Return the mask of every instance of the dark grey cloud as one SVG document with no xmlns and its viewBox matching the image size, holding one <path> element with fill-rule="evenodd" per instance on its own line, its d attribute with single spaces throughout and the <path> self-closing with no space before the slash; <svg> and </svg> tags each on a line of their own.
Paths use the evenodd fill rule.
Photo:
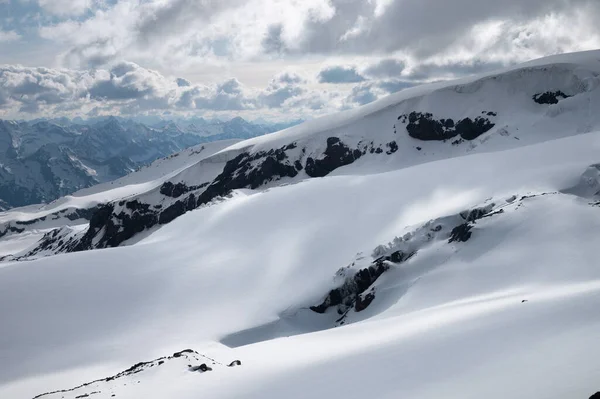
<svg viewBox="0 0 600 399">
<path fill-rule="evenodd" d="M 88 92 L 92 99 L 111 100 L 119 100 L 138 99 L 143 97 L 152 95 L 156 89 L 153 85 L 149 71 L 135 64 L 123 62 L 113 66 L 110 71 L 110 79 L 98 80 L 90 87 Z"/>
<path fill-rule="evenodd" d="M 273 82 L 288 84 L 295 84 L 306 83 L 306 79 L 297 74 L 289 72 L 285 72 L 276 76 L 273 80 Z"/>
<path fill-rule="evenodd" d="M 278 108 L 282 106 L 286 100 L 295 97 L 304 93 L 304 89 L 296 86 L 285 86 L 272 90 L 268 90 L 264 93 L 260 95 L 260 99 L 261 103 L 270 108 Z"/>
<path fill-rule="evenodd" d="M 191 86 L 191 82 L 183 78 L 177 78 L 176 81 L 176 85 L 177 83 L 178 87 L 187 87 Z"/>
<path fill-rule="evenodd" d="M 198 87 L 183 91 L 176 102 L 176 106 L 179 108 L 194 108 L 195 106 L 194 98 L 200 96 L 201 93 Z"/>
<path fill-rule="evenodd" d="M 335 84 L 344 83 L 355 83 L 365 81 L 365 79 L 356 69 L 356 67 L 348 66 L 330 66 L 332 67 L 327 67 L 320 71 L 318 75 L 318 81 L 321 83 L 331 83 Z"/>
<path fill-rule="evenodd" d="M 269 26 L 261 43 L 263 48 L 264 52 L 268 54 L 284 54 L 287 50 L 285 43 L 282 36 L 283 32 L 283 24 L 275 24 Z"/>
<path fill-rule="evenodd" d="M 362 84 L 354 87 L 349 95 L 346 99 L 347 103 L 362 105 L 364 105 L 377 100 L 378 96 L 374 91 L 374 85 L 370 83 Z"/>
<path fill-rule="evenodd" d="M 405 62 L 401 60 L 389 58 L 390 59 L 384 59 L 376 63 L 371 65 L 365 69 L 364 74 L 371 77 L 380 78 L 396 78 L 400 76 L 404 70 L 406 66 Z"/>
<path fill-rule="evenodd" d="M 136 99 L 152 93 L 152 89 L 149 88 L 142 90 L 134 86 L 121 85 L 113 77 L 112 79 L 97 82 L 89 89 L 89 93 L 92 99 L 103 100 L 119 100 Z"/>
</svg>

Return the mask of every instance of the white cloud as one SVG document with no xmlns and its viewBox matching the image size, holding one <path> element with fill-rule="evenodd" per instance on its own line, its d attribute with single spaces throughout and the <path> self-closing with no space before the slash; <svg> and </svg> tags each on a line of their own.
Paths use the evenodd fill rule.
<svg viewBox="0 0 600 399">
<path fill-rule="evenodd" d="M 88 75 L 93 82 L 87 85 L 88 100 L 108 107 L 116 104 L 128 112 L 147 109 L 204 110 L 223 112 L 227 109 L 243 112 L 293 112 L 292 103 L 303 112 L 332 110 L 362 103 L 418 83 L 463 76 L 546 55 L 600 47 L 600 3 L 596 0 L 454 0 L 117 0 L 19 0 L 38 3 L 46 13 L 38 19 L 37 34 L 47 42 L 46 52 L 55 51 L 57 64 Z M 119 76 L 110 70 L 122 59 L 142 66 Z M 311 78 L 297 81 L 289 76 L 267 80 L 279 71 L 299 70 Z M 3 32 L 9 41 L 19 39 L 17 32 Z M 32 41 L 27 37 L 22 42 L 25 47 Z"/>
<path fill-rule="evenodd" d="M 289 72 L 277 74 L 264 89 L 258 90 L 246 87 L 235 78 L 230 78 L 211 85 L 198 85 L 183 79 L 168 78 L 156 71 L 144 68 L 132 62 L 119 62 L 106 69 L 82 70 L 37 68 L 9 65 L 0 65 L 0 117 L 32 117 L 46 114 L 72 116 L 83 116 L 90 112 L 98 113 L 125 114 L 158 113 L 166 111 L 174 114 L 234 112 L 260 112 L 276 109 L 282 111 L 295 107 L 293 115 L 306 117 L 318 111 L 325 112 L 335 110 L 327 107 L 325 101 L 320 101 L 316 91 L 307 88 L 307 80 L 299 75 Z"/>
<path fill-rule="evenodd" d="M 13 31 L 4 31 L 0 30 L 0 43 L 7 42 L 11 42 L 19 40 L 21 37 L 17 32 Z"/>
</svg>

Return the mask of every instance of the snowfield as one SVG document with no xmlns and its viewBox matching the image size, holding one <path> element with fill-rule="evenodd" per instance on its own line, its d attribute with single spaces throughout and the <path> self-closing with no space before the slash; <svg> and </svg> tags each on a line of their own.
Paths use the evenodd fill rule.
<svg viewBox="0 0 600 399">
<path fill-rule="evenodd" d="M 455 88 L 432 96 L 441 85 L 404 92 L 358 110 L 216 150 L 213 156 L 173 168 L 173 174 L 162 175 L 153 188 L 134 198 L 152 205 L 167 201 L 155 191 L 167 181 L 196 184 L 211 180 L 208 190 L 225 180 L 225 172 L 236 158 L 290 145 L 282 162 L 301 159 L 304 167 L 297 175 L 263 180 L 258 187 L 237 187 L 226 197 L 198 206 L 159 226 L 154 225 L 118 247 L 56 254 L 32 260 L 0 262 L 0 398 L 270 398 L 485 398 L 587 399 L 600 389 L 600 267 L 597 254 L 600 243 L 600 131 L 598 110 L 599 51 L 547 59 L 525 67 L 554 64 L 545 71 L 553 76 L 512 70 L 458 83 L 468 88 L 465 102 L 457 102 Z M 483 111 L 497 113 L 494 127 L 475 138 L 453 145 L 450 140 L 421 140 L 410 136 L 398 117 L 409 112 L 429 112 L 436 107 L 435 118 L 474 118 Z M 372 139 L 376 148 L 395 138 L 397 151 L 364 154 L 318 178 L 307 173 L 308 155 L 320 152 L 330 137 L 337 137 L 353 151 Z M 558 98 L 556 104 L 536 104 L 531 95 L 557 89 L 572 97 Z M 2 238 L 7 253 L 21 233 Z M 260 167 L 261 158 L 253 158 L 245 176 Z M 329 141 L 328 148 L 339 148 L 339 142 Z"/>
</svg>

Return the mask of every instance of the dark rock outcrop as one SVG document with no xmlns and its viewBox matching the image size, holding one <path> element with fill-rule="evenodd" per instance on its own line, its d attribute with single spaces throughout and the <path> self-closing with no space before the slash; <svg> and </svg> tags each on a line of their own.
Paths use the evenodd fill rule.
<svg viewBox="0 0 600 399">
<path fill-rule="evenodd" d="M 177 198 L 189 191 L 189 188 L 185 184 L 180 182 L 175 184 L 171 182 L 167 181 L 167 182 L 163 183 L 160 189 L 160 193 L 166 196 L 170 197 Z"/>
<path fill-rule="evenodd" d="M 468 223 L 463 223 L 453 228 L 451 232 L 450 237 L 448 241 L 450 243 L 458 241 L 459 242 L 465 242 L 469 240 L 472 234 L 471 229 L 472 229 L 472 225 Z"/>
<path fill-rule="evenodd" d="M 406 124 L 406 128 L 410 136 L 416 139 L 427 141 L 441 141 L 450 139 L 459 136 L 466 140 L 472 140 L 487 132 L 495 126 L 488 118 L 479 116 L 474 119 L 468 117 L 456 122 L 452 119 L 435 119 L 431 113 L 412 112 L 407 115 L 401 115 L 397 119 Z M 488 113 L 487 116 L 493 116 Z"/>
<path fill-rule="evenodd" d="M 161 185 L 160 189 L 160 193 L 168 197 L 177 198 L 189 192 L 194 191 L 209 185 L 209 182 L 194 186 L 189 186 L 184 183 L 180 182 L 175 184 L 171 182 L 167 181 Z"/>
<path fill-rule="evenodd" d="M 164 182 L 158 191 L 165 197 L 177 199 L 173 202 L 162 204 L 147 204 L 134 199 L 99 205 L 94 209 L 92 214 L 78 215 L 89 217 L 90 225 L 86 232 L 80 237 L 62 245 L 56 252 L 73 252 L 98 248 L 115 247 L 139 233 L 156 225 L 166 224 L 187 212 L 210 203 L 216 199 L 228 196 L 232 190 L 246 188 L 255 189 L 268 183 L 285 178 L 295 178 L 303 169 L 309 177 L 323 177 L 338 168 L 352 163 L 364 154 L 358 149 L 351 149 L 337 137 L 328 137 L 326 143 L 326 147 L 321 157 L 307 157 L 304 166 L 302 160 L 305 149 L 303 149 L 299 159 L 291 159 L 289 153 L 298 146 L 295 142 L 279 148 L 266 151 L 244 152 L 225 163 L 222 172 L 210 182 L 195 186 L 190 186 L 182 182 Z M 398 145 L 394 140 L 386 144 L 388 155 L 398 151 Z M 378 146 L 375 152 L 382 153 L 382 149 Z"/>
<path fill-rule="evenodd" d="M 365 309 L 373 300 L 375 296 L 374 292 L 369 293 L 363 297 L 361 295 L 371 287 L 372 285 L 390 266 L 387 262 L 400 263 L 412 257 L 414 253 L 407 254 L 401 251 L 396 251 L 390 255 L 381 257 L 377 259 L 367 268 L 358 270 L 352 277 L 346 279 L 344 283 L 339 287 L 331 290 L 327 295 L 322 303 L 316 306 L 311 306 L 310 309 L 317 313 L 325 313 L 328 308 L 337 306 L 337 312 L 341 315 L 345 313 L 354 306 L 355 310 L 359 312 Z"/>
<path fill-rule="evenodd" d="M 286 177 L 294 177 L 298 175 L 297 164 L 292 165 L 287 160 L 288 157 L 286 151 L 296 148 L 296 144 L 293 143 L 278 149 L 272 149 L 267 152 L 263 151 L 252 154 L 245 152 L 227 162 L 221 174 L 217 176 L 204 192 L 199 195 L 197 203 L 198 206 L 208 203 L 218 196 L 225 196 L 235 189 L 246 188 L 255 189 L 268 182 Z"/>
<path fill-rule="evenodd" d="M 388 149 L 386 152 L 389 156 L 390 155 L 394 153 L 399 149 L 397 144 L 394 140 L 390 142 L 385 145 L 389 148 Z"/>
<path fill-rule="evenodd" d="M 358 149 L 352 150 L 347 146 L 337 137 L 329 137 L 327 140 L 327 147 L 324 153 L 324 157 L 319 159 L 307 158 L 305 169 L 306 173 L 311 177 L 324 177 L 336 169 L 342 166 L 348 165 L 352 163 L 362 156 L 362 152 Z"/>
<path fill-rule="evenodd" d="M 114 247 L 138 233 L 157 224 L 158 220 L 156 210 L 150 209 L 150 204 L 142 203 L 136 200 L 124 202 L 126 211 L 122 209 L 118 214 L 115 214 L 115 205 L 111 203 L 105 205 L 99 208 L 91 218 L 89 228 L 79 242 L 72 247 L 66 248 L 68 252 L 75 252 L 90 249 L 95 247 L 99 248 Z M 96 244 L 92 245 L 93 241 L 102 229 L 104 232 Z"/>
<path fill-rule="evenodd" d="M 358 295 L 356 299 L 355 305 L 354 307 L 356 312 L 360 312 L 366 309 L 371 303 L 375 298 L 375 293 L 372 291 L 363 296 L 364 295 Z"/>
<path fill-rule="evenodd" d="M 535 94 L 532 98 L 536 103 L 541 104 L 556 104 L 562 99 L 568 98 L 572 96 L 570 96 L 559 90 L 554 91 L 548 91 L 541 93 Z"/>
<path fill-rule="evenodd" d="M 11 233 L 15 233 L 19 234 L 25 231 L 25 229 L 23 228 L 19 228 L 8 225 L 5 230 L 1 231 L 0 232 L 0 238 L 4 236 L 10 232 Z"/>
<path fill-rule="evenodd" d="M 196 198 L 194 194 L 191 194 L 184 200 L 177 201 L 159 213 L 158 222 L 160 224 L 166 224 L 170 222 L 181 215 L 196 208 Z"/>
<path fill-rule="evenodd" d="M 201 365 L 190 367 L 190 369 L 189 370 L 193 372 L 203 372 L 212 371 L 213 369 L 205 364 L 206 363 L 202 363 Z"/>
</svg>

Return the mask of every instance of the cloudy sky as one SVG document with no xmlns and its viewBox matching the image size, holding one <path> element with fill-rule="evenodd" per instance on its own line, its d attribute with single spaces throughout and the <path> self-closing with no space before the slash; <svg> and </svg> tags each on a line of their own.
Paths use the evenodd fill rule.
<svg viewBox="0 0 600 399">
<path fill-rule="evenodd" d="M 552 54 L 600 48 L 600 0 L 0 0 L 0 118 L 33 118 L 42 116 L 149 115 L 176 115 L 261 117 L 280 120 L 312 117 L 365 104 L 393 92 L 418 84 L 468 75 Z"/>
</svg>

